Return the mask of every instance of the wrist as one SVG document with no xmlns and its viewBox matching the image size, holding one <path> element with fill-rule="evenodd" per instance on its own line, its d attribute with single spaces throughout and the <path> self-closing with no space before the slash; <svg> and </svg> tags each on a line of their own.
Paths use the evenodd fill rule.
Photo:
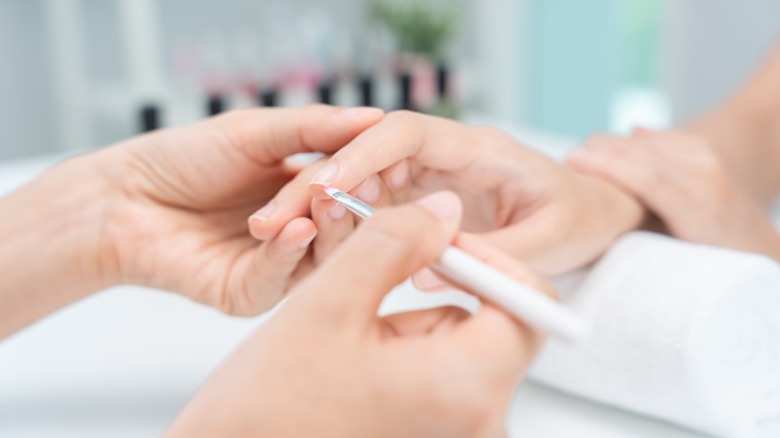
<svg viewBox="0 0 780 438">
<path fill-rule="evenodd" d="M 103 211 L 107 198 L 107 188 L 94 165 L 93 154 L 70 160 L 55 167 L 30 184 L 0 200 L 0 237 L 4 244 L 0 249 L 0 258 L 4 259 L 3 288 L 0 292 L 0 338 L 16 331 L 51 312 L 112 284 L 112 278 L 101 255 L 101 232 Z"/>
<path fill-rule="evenodd" d="M 29 187 L 27 193 L 21 193 L 27 204 L 27 210 L 34 216 L 29 220 L 36 225 L 32 228 L 37 234 L 42 248 L 53 266 L 59 266 L 60 275 L 81 290 L 92 292 L 116 284 L 115 270 L 108 254 L 104 234 L 106 212 L 112 198 L 112 190 L 101 168 L 102 162 L 99 152 L 75 158 L 56 166 Z"/>
<path fill-rule="evenodd" d="M 625 233 L 642 228 L 649 216 L 648 212 L 645 208 L 637 199 L 605 180 L 596 176 L 580 174 L 575 174 L 579 180 L 578 184 L 585 189 L 583 196 L 586 202 L 596 210 L 592 214 L 588 215 L 594 227 L 605 227 L 606 235 L 613 239 Z"/>
<path fill-rule="evenodd" d="M 750 194 L 763 202 L 770 201 L 780 187 L 780 178 L 774 168 L 775 163 L 780 159 L 780 117 L 776 111 L 770 111 L 758 102 L 739 95 L 729 101 L 682 126 L 683 130 L 703 138 L 719 158 L 726 171 Z"/>
</svg>

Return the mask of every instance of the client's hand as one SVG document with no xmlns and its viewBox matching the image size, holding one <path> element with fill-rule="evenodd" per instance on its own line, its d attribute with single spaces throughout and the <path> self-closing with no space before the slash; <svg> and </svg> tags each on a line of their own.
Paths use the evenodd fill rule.
<svg viewBox="0 0 780 438">
<path fill-rule="evenodd" d="M 287 288 L 290 277 L 307 262 L 304 258 L 317 230 L 310 219 L 301 217 L 285 222 L 260 245 L 248 233 L 247 218 L 256 208 L 268 202 L 296 174 L 281 161 L 294 153 L 313 151 L 331 151 L 345 145 L 360 132 L 381 119 L 382 113 L 377 109 L 358 108 L 345 110 L 333 107 L 314 106 L 300 109 L 259 109 L 236 111 L 189 126 L 162 131 L 132 139 L 118 147 L 105 150 L 102 155 L 112 186 L 104 217 L 103 256 L 117 282 L 135 283 L 179 292 L 195 300 L 234 314 L 258 314 L 273 305 Z M 309 176 L 305 172 L 298 176 L 305 183 Z"/>
<path fill-rule="evenodd" d="M 635 196 L 651 211 L 660 218 L 671 235 L 689 241 L 766 254 L 780 261 L 780 238 L 761 203 L 740 187 L 728 173 L 704 139 L 682 131 L 657 132 L 638 128 L 631 138 L 608 136 L 595 136 L 583 148 L 571 154 L 567 161 L 569 166 L 585 173 L 603 177 L 622 187 Z"/>
<path fill-rule="evenodd" d="M 210 379 L 175 422 L 168 436 L 195 437 L 231 436 L 308 437 L 480 437 L 504 435 L 504 419 L 514 389 L 521 380 L 542 343 L 544 337 L 486 302 L 472 317 L 456 308 L 442 308 L 378 317 L 376 312 L 385 294 L 411 274 L 434 261 L 454 237 L 460 221 L 461 205 L 452 193 L 440 192 L 421 199 L 415 204 L 381 210 L 362 225 L 318 269 L 295 287 L 293 293 L 266 325 L 258 330 Z M 548 284 L 516 261 L 472 239 L 457 245 L 535 288 L 555 295 Z"/>
<path fill-rule="evenodd" d="M 374 202 L 381 196 L 380 184 L 384 183 L 396 203 L 412 200 L 438 189 L 454 190 L 463 200 L 465 206 L 464 231 L 482 234 L 485 239 L 512 254 L 530 262 L 533 267 L 549 274 L 558 273 L 589 262 L 602 253 L 616 237 L 641 224 L 643 209 L 635 200 L 602 180 L 572 172 L 494 129 L 470 127 L 448 120 L 407 112 L 396 112 L 388 115 L 335 154 L 312 180 L 322 197 L 322 185 L 331 185 L 351 192 L 368 202 Z M 255 237 L 264 238 L 277 232 L 279 226 L 295 218 L 310 215 L 310 196 L 306 187 L 296 184 L 282 189 L 272 202 L 273 218 L 262 222 L 256 220 L 250 229 Z"/>
</svg>

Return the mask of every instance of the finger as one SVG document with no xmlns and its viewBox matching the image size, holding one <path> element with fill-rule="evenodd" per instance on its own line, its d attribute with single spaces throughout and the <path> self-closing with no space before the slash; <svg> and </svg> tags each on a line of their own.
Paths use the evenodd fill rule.
<svg viewBox="0 0 780 438">
<path fill-rule="evenodd" d="M 441 331 L 447 330 L 458 324 L 470 316 L 469 312 L 461 308 L 452 306 L 446 306 L 437 308 L 414 311 L 395 314 L 384 316 L 380 321 L 380 333 L 385 336 L 390 337 L 395 337 L 429 335 Z"/>
<path fill-rule="evenodd" d="M 669 145 L 659 147 L 657 144 L 637 141 L 642 147 L 632 147 L 632 143 L 602 143 L 590 145 L 573 159 L 567 160 L 567 165 L 588 174 L 601 177 L 611 182 L 633 196 L 650 211 L 659 217 L 668 226 L 684 211 L 690 207 L 697 197 L 696 188 L 691 186 L 690 172 L 680 171 L 681 168 L 691 168 L 679 157 L 679 153 L 668 154 Z"/>
<path fill-rule="evenodd" d="M 424 268 L 412 276 L 413 285 L 419 290 L 432 292 L 433 291 L 438 291 L 456 288 L 456 287 L 437 274 L 430 268 Z"/>
<path fill-rule="evenodd" d="M 379 200 L 383 197 L 383 193 L 385 190 L 381 178 L 376 174 L 371 174 L 364 181 L 351 191 L 351 194 L 355 197 L 370 205 L 377 207 Z"/>
<path fill-rule="evenodd" d="M 300 217 L 306 217 L 310 216 L 311 198 L 308 194 L 308 182 L 313 174 L 326 163 L 323 160 L 308 167 L 299 172 L 296 176 L 277 192 L 275 196 L 264 206 L 250 216 L 249 221 L 249 229 L 252 236 L 259 240 L 267 240 L 273 238 L 283 226 L 295 218 Z"/>
<path fill-rule="evenodd" d="M 379 121 L 384 115 L 382 109 L 365 107 L 343 108 L 321 105 L 313 105 L 301 108 L 260 108 L 232 111 L 209 120 L 223 133 L 230 143 L 252 160 L 265 165 L 275 164 L 293 154 L 307 152 L 332 152 L 346 144 L 361 132 Z"/>
<path fill-rule="evenodd" d="M 529 326 L 518 321 L 501 309 L 489 304 L 484 304 L 475 314 L 455 327 L 449 340 L 457 347 L 464 362 L 481 364 L 482 368 L 491 369 L 491 376 L 505 378 L 506 373 L 515 374 L 518 382 L 542 347 L 547 337 L 541 332 L 533 329 Z"/>
<path fill-rule="evenodd" d="M 387 187 L 391 190 L 399 190 L 405 188 L 410 181 L 410 166 L 408 160 L 404 159 L 392 165 L 386 169 L 380 172 L 380 176 Z"/>
<path fill-rule="evenodd" d="M 405 202 L 408 198 L 412 183 L 412 179 L 411 164 L 407 158 L 394 164 L 388 168 L 380 172 L 379 175 L 389 193 L 389 202 L 392 204 L 400 204 Z"/>
<path fill-rule="evenodd" d="M 280 300 L 287 288 L 292 274 L 295 270 L 302 258 L 306 255 L 309 244 L 316 236 L 317 230 L 312 221 L 305 218 L 298 218 L 287 224 L 275 238 L 260 245 L 253 256 L 252 261 L 248 269 L 243 295 L 235 298 L 237 305 L 232 313 L 239 315 L 255 315 L 267 310 Z"/>
<path fill-rule="evenodd" d="M 646 138 L 651 138 L 661 133 L 659 131 L 643 127 L 636 127 L 632 130 L 631 137 L 639 139 Z"/>
<path fill-rule="evenodd" d="M 355 216 L 347 211 L 345 207 L 331 200 L 326 200 L 314 199 L 312 202 L 312 218 L 318 230 L 318 235 L 313 244 L 313 249 L 314 263 L 318 266 L 324 262 L 354 231 L 355 227 Z"/>
<path fill-rule="evenodd" d="M 453 237 L 458 228 L 463 206 L 453 192 L 437 192 L 408 205 L 378 210 L 375 216 L 364 222 L 352 236 L 311 276 L 300 285 L 299 300 L 305 300 L 304 307 L 311 310 L 316 315 L 336 324 L 355 322 L 362 324 L 374 321 L 379 305 L 386 294 L 414 272 L 436 260 Z"/>
<path fill-rule="evenodd" d="M 324 197 L 322 188 L 332 186 L 347 191 L 351 190 L 370 175 L 381 171 L 404 159 L 413 158 L 428 167 L 443 170 L 454 170 L 472 161 L 479 148 L 474 147 L 478 142 L 477 131 L 444 119 L 406 112 L 395 112 L 385 117 L 382 122 L 371 127 L 333 155 L 326 165 L 312 178 L 310 192 L 313 196 Z"/>
<path fill-rule="evenodd" d="M 479 234 L 480 238 L 486 242 L 529 264 L 535 269 L 547 275 L 553 275 L 577 266 L 581 263 L 583 255 L 572 249 L 570 245 L 566 245 L 568 237 L 562 230 L 566 230 L 568 226 L 557 226 L 561 223 L 560 214 L 567 214 L 553 205 L 546 208 L 541 208 L 521 220 L 503 228 Z"/>
<path fill-rule="evenodd" d="M 357 217 L 348 211 L 344 206 L 329 199 L 314 199 L 312 203 L 312 216 L 320 232 L 314 243 L 314 260 L 317 265 L 321 264 L 334 250 L 354 232 Z M 352 195 L 377 208 L 391 205 L 390 196 L 378 176 L 372 175 L 353 191 Z"/>
<path fill-rule="evenodd" d="M 589 142 L 582 148 L 571 153 L 566 160 L 566 165 L 582 172 L 603 177 L 637 197 L 642 196 L 645 190 L 653 189 L 662 178 L 660 171 L 664 168 L 660 165 L 657 151 L 651 148 L 632 147 L 631 143 L 624 139 L 610 139 L 605 141 Z"/>
<path fill-rule="evenodd" d="M 546 232 L 540 232 L 536 229 L 527 230 L 523 228 L 518 228 L 479 235 L 461 232 L 457 236 L 454 244 L 487 264 L 491 265 L 503 272 L 510 272 L 524 283 L 555 297 L 554 293 L 547 282 L 523 263 L 517 263 L 518 258 L 522 260 L 537 258 L 542 253 L 541 248 L 546 248 L 550 246 L 549 241 L 543 240 L 530 240 L 528 237 L 550 234 Z M 427 267 L 412 276 L 413 284 L 420 290 L 430 291 L 459 288 Z M 513 256 L 510 252 L 506 252 L 495 242 L 504 243 L 508 241 L 522 241 L 523 245 L 519 257 Z M 556 264 L 560 264 L 561 260 L 556 257 Z"/>
</svg>

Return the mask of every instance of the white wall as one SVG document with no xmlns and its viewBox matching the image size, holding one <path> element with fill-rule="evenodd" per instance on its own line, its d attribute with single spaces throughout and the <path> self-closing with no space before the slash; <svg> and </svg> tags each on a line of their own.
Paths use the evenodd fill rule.
<svg viewBox="0 0 780 438">
<path fill-rule="evenodd" d="M 51 92 L 49 77 L 50 66 L 46 49 L 46 32 L 41 0 L 0 0 L 0 159 L 23 155 L 39 154 L 56 147 L 57 139 L 53 128 L 53 118 Z"/>
<path fill-rule="evenodd" d="M 668 29 L 666 45 L 666 88 L 671 98 L 676 120 L 683 120 L 716 104 L 742 83 L 757 66 L 780 35 L 780 0 L 668 0 Z"/>
</svg>

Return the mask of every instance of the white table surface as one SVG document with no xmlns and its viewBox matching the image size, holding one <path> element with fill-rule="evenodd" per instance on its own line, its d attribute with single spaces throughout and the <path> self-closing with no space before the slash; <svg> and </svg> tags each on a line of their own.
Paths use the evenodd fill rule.
<svg viewBox="0 0 780 438">
<path fill-rule="evenodd" d="M 168 293 L 123 286 L 103 292 L 60 311 L 0 343 L 0 437 L 124 437 L 159 436 L 207 376 L 259 323 L 258 319 L 231 318 Z M 508 420 L 510 436 L 537 437 L 597 437 L 601 438 L 648 437 L 697 437 L 702 435 L 664 423 L 572 397 L 533 383 L 525 383 L 517 392 Z M 56 157 L 0 163 L 0 196 L 32 178 L 56 161 Z M 550 141 L 542 136 L 526 134 L 525 138 Z M 563 149 L 550 152 L 558 156 Z"/>
</svg>

